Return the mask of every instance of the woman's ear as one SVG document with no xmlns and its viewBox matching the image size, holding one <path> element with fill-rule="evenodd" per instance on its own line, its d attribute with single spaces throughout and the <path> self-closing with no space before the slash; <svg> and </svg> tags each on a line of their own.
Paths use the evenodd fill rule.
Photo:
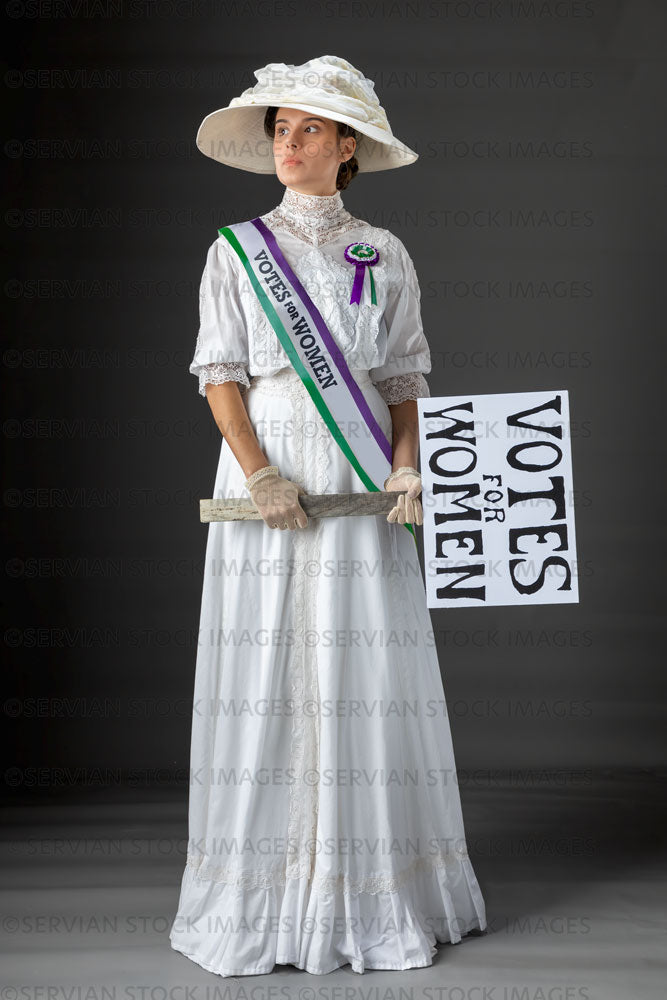
<svg viewBox="0 0 667 1000">
<path fill-rule="evenodd" d="M 346 136 L 341 139 L 340 151 L 344 162 L 351 158 L 354 154 L 356 146 L 356 140 L 351 136 Z"/>
</svg>

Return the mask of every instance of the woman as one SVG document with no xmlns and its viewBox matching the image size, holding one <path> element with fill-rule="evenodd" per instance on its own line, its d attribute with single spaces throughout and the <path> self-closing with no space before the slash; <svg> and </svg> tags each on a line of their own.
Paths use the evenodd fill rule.
<svg viewBox="0 0 667 1000">
<path fill-rule="evenodd" d="M 280 962 L 322 975 L 350 962 L 354 971 L 431 966 L 437 941 L 458 942 L 463 934 L 487 926 L 483 898 L 468 856 L 448 718 L 411 523 L 421 524 L 417 397 L 428 394 L 430 355 L 420 319 L 418 279 L 404 245 L 392 233 L 355 218 L 344 208 L 340 192 L 358 172 L 395 168 L 414 161 L 417 156 L 393 136 L 370 81 L 343 59 L 327 55 L 296 67 L 273 63 L 256 72 L 258 84 L 201 123 L 198 147 L 223 163 L 257 172 L 275 172 L 285 188 L 281 203 L 254 222 L 224 228 L 209 250 L 201 286 L 199 340 L 192 366 L 223 436 L 215 487 L 216 497 L 251 496 L 263 519 L 209 525 L 192 727 L 188 855 L 170 944 L 200 965 L 222 976 L 268 973 Z M 356 393 L 338 433 L 302 377 L 312 349 L 297 358 L 275 318 L 297 301 L 310 303 L 325 345 L 332 338 L 329 362 Z M 298 498 L 307 493 L 365 493 L 370 488 L 394 490 L 398 499 L 390 514 L 308 519 Z M 312 362 L 322 391 L 333 382 Z M 358 454 L 375 464 L 372 481 Z"/>
</svg>

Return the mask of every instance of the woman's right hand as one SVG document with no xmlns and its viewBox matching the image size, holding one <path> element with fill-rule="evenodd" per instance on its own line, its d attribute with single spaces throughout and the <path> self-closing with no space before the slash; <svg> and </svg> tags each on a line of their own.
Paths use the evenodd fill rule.
<svg viewBox="0 0 667 1000">
<path fill-rule="evenodd" d="M 277 472 L 262 476 L 254 485 L 247 487 L 251 497 L 266 524 L 271 528 L 277 528 L 281 530 L 304 528 L 308 525 L 308 517 L 298 501 L 298 495 L 307 492 L 304 488 L 282 477 Z"/>
</svg>

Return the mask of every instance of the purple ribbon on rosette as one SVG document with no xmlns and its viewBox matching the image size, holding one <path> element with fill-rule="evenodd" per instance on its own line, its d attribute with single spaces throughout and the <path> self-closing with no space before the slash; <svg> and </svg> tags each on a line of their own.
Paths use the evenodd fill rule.
<svg viewBox="0 0 667 1000">
<path fill-rule="evenodd" d="M 360 304 L 364 277 L 366 267 L 371 268 L 379 261 L 379 250 L 371 244 L 363 242 L 356 242 L 348 245 L 344 252 L 345 259 L 356 266 L 355 276 L 350 300 L 350 304 Z M 371 289 L 371 304 L 377 304 L 374 280 L 372 270 L 368 270 Z"/>
</svg>

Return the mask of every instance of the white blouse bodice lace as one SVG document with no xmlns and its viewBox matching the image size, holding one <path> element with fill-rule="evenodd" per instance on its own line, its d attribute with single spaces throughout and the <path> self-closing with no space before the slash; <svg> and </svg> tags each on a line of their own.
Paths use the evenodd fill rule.
<svg viewBox="0 0 667 1000">
<path fill-rule="evenodd" d="M 420 312 L 420 290 L 414 266 L 402 242 L 388 230 L 375 227 L 351 215 L 344 207 L 340 191 L 331 196 L 306 195 L 286 186 L 281 203 L 260 218 L 277 236 L 283 253 L 318 308 L 351 369 L 365 370 L 388 405 L 431 395 L 424 374 L 431 370 L 430 352 L 423 330 Z M 226 239 L 220 235 L 209 249 L 200 287 L 200 326 L 190 371 L 199 378 L 199 392 L 205 396 L 205 386 L 234 380 L 244 393 L 254 376 L 272 375 L 292 366 L 258 301 L 245 271 Z M 372 304 L 369 283 L 365 278 L 360 304 L 350 304 L 355 268 L 344 259 L 344 247 L 359 239 L 376 245 L 381 257 L 373 269 L 377 302 Z"/>
</svg>

